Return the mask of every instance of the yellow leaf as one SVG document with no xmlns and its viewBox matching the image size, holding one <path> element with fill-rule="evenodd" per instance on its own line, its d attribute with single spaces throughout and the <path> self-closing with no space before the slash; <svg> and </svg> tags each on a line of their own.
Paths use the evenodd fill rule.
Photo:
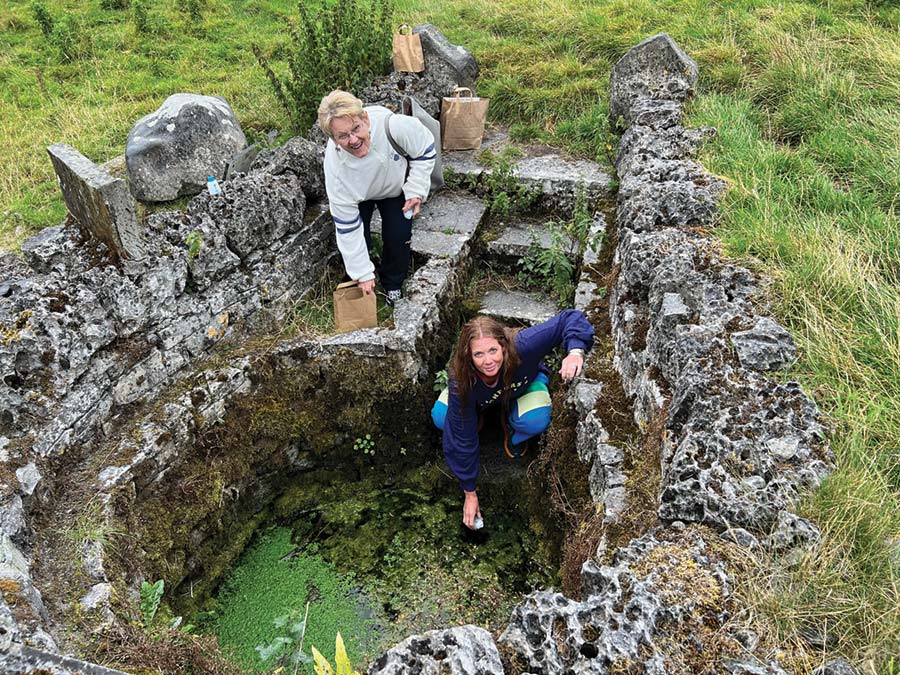
<svg viewBox="0 0 900 675">
<path fill-rule="evenodd" d="M 352 665 L 347 654 L 344 642 L 339 632 L 338 632 L 336 637 L 335 654 L 335 664 L 337 671 L 337 675 L 355 675 Z"/>
<path fill-rule="evenodd" d="M 314 668 L 316 675 L 334 675 L 334 671 L 329 663 L 325 658 L 315 647 L 311 647 L 311 649 L 314 661 Z"/>
</svg>

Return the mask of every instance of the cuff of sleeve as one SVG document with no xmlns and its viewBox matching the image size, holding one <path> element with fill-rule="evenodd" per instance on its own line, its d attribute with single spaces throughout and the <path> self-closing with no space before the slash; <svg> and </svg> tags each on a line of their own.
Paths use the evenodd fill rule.
<svg viewBox="0 0 900 675">
<path fill-rule="evenodd" d="M 408 192 L 406 187 L 404 185 L 403 191 L 404 197 L 407 201 L 414 198 L 417 198 L 421 200 L 423 204 L 427 201 L 427 196 L 425 196 Z"/>
<path fill-rule="evenodd" d="M 358 279 L 355 281 L 361 282 L 373 280 L 375 279 L 375 275 L 373 271 L 363 275 Z"/>
<path fill-rule="evenodd" d="M 460 480 L 460 485 L 463 491 L 471 492 L 476 490 L 476 484 L 474 480 L 468 480 L 466 481 Z"/>
</svg>

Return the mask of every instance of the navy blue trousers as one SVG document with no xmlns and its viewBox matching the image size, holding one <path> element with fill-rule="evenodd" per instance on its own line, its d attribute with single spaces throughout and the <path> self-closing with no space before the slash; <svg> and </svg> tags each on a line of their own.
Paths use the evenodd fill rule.
<svg viewBox="0 0 900 675">
<path fill-rule="evenodd" d="M 367 200 L 359 203 L 359 210 L 364 226 L 364 234 L 367 247 L 370 251 L 372 247 L 370 225 L 375 206 L 381 215 L 383 248 L 379 274 L 382 287 L 387 291 L 400 289 L 407 276 L 409 267 L 412 221 L 403 215 L 402 207 L 406 201 L 402 192 L 398 196 L 376 200 Z"/>
</svg>

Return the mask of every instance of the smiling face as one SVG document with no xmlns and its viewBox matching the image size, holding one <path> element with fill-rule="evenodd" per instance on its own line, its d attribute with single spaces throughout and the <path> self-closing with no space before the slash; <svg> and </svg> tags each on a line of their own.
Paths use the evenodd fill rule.
<svg viewBox="0 0 900 675">
<path fill-rule="evenodd" d="M 366 156 L 370 150 L 371 142 L 370 126 L 368 115 L 364 112 L 361 116 L 345 117 L 335 117 L 330 123 L 331 135 L 336 144 L 349 153 L 358 158 Z"/>
<path fill-rule="evenodd" d="M 474 367 L 486 380 L 492 380 L 498 376 L 504 360 L 504 354 L 502 346 L 495 338 L 487 337 L 473 338 L 470 343 L 470 350 Z"/>
</svg>

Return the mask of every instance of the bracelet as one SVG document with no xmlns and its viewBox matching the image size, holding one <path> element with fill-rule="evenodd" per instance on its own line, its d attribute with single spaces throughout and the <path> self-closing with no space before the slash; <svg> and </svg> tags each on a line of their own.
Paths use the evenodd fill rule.
<svg viewBox="0 0 900 675">
<path fill-rule="evenodd" d="M 580 348 L 573 348 L 568 351 L 568 355 L 576 355 L 581 356 L 583 359 L 585 354 L 584 349 Z"/>
</svg>

